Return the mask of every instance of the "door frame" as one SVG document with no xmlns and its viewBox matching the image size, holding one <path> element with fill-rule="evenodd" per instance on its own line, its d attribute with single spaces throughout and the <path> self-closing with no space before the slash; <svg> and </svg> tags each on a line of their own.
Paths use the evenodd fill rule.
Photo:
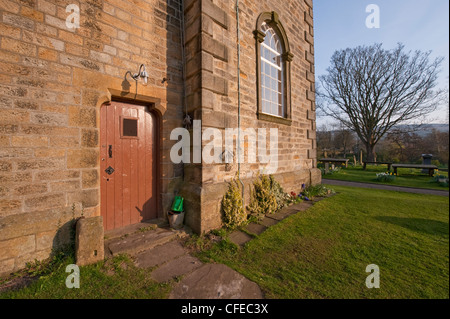
<svg viewBox="0 0 450 319">
<path fill-rule="evenodd" d="M 154 175 L 156 187 L 155 193 L 156 197 L 156 204 L 157 218 L 162 218 L 163 214 L 161 210 L 162 204 L 161 192 L 162 188 L 162 171 L 161 167 L 162 159 L 162 152 L 161 147 L 162 143 L 161 138 L 162 119 L 162 115 L 158 107 L 159 102 L 150 102 L 142 101 L 124 97 L 119 97 L 113 96 L 107 101 L 100 104 L 100 108 L 106 106 L 110 105 L 114 102 L 124 103 L 132 105 L 141 106 L 146 108 L 146 112 L 153 114 L 155 119 L 155 137 L 154 135 L 156 155 L 153 160 L 155 161 L 156 169 L 156 177 Z M 100 190 L 100 194 L 99 207 L 100 215 L 101 217 L 102 206 L 101 208 L 102 188 L 102 184 L 101 181 L 99 186 Z M 99 135 L 101 135 L 101 131 L 103 128 L 101 126 L 101 118 L 99 118 Z M 101 143 L 99 143 L 99 164 L 101 161 Z M 101 113 L 99 109 L 99 116 L 101 116 Z M 101 179 L 101 170 L 99 176 Z"/>
</svg>

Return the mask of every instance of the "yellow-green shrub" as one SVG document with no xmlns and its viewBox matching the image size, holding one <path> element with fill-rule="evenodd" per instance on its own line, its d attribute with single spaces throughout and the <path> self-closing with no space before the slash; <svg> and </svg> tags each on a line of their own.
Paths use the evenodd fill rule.
<svg viewBox="0 0 450 319">
<path fill-rule="evenodd" d="M 236 178 L 229 183 L 229 187 L 222 200 L 222 214 L 224 226 L 231 229 L 244 225 L 247 221 L 247 215 L 243 207 L 242 188 Z"/>
</svg>

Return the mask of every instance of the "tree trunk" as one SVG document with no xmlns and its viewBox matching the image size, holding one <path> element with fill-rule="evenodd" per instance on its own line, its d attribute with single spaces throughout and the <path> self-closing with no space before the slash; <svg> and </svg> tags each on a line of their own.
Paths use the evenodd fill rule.
<svg viewBox="0 0 450 319">
<path fill-rule="evenodd" d="M 375 145 L 368 143 L 364 146 L 366 146 L 366 161 L 371 162 L 376 162 L 376 158 Z"/>
</svg>

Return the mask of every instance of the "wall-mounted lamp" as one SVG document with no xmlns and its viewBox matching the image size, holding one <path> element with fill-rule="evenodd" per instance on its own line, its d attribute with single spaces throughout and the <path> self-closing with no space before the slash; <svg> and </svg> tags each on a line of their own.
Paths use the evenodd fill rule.
<svg viewBox="0 0 450 319">
<path fill-rule="evenodd" d="M 136 82 L 140 81 L 145 87 L 148 83 L 148 78 L 149 76 L 146 70 L 146 68 L 144 64 L 141 64 L 139 68 L 138 73 L 134 74 L 133 74 L 129 71 L 127 71 L 127 74 L 131 74 L 130 75 Z"/>
</svg>

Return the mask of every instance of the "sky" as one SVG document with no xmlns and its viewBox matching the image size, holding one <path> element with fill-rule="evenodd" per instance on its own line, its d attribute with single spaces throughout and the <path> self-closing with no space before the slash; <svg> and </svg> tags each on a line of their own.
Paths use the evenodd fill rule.
<svg viewBox="0 0 450 319">
<path fill-rule="evenodd" d="M 407 51 L 419 50 L 423 52 L 432 51 L 431 58 L 444 57 L 438 82 L 438 88 L 449 88 L 449 0 L 314 0 L 314 28 L 316 81 L 320 75 L 326 74 L 326 70 L 330 65 L 330 58 L 336 50 L 356 47 L 360 45 L 371 45 L 375 43 L 383 43 L 383 49 L 393 49 L 400 43 L 404 44 Z M 367 28 L 366 19 L 371 13 L 366 13 L 366 7 L 371 4 L 378 5 L 380 12 L 380 23 L 379 28 Z M 430 115 L 429 120 L 434 123 L 445 123 L 448 119 L 448 105 L 442 105 L 437 111 Z M 334 121 L 325 117 L 317 117 L 318 126 Z"/>
</svg>

